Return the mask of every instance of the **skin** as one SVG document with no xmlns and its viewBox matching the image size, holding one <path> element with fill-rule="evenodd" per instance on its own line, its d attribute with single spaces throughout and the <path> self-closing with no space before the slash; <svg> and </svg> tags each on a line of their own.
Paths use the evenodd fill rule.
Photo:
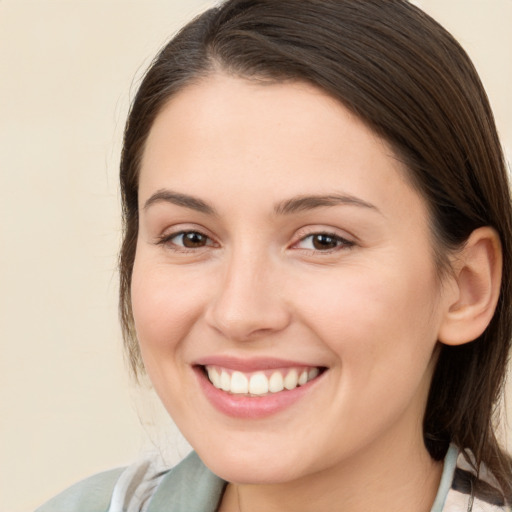
<svg viewBox="0 0 512 512">
<path fill-rule="evenodd" d="M 133 310 L 141 351 L 149 377 L 167 410 L 208 467 L 229 482 L 220 511 L 239 510 L 239 498 L 242 510 L 295 511 L 338 510 L 343 503 L 343 511 L 429 511 L 439 483 L 441 465 L 431 460 L 422 441 L 422 422 L 441 326 L 454 301 L 455 288 L 449 277 L 441 282 L 435 267 L 426 204 L 407 180 L 407 174 L 388 146 L 338 102 L 312 86 L 300 83 L 268 84 L 217 74 L 179 92 L 161 111 L 152 127 L 142 159 L 139 192 L 140 223 L 132 285 Z M 252 420 L 228 417 L 213 407 L 202 392 L 192 366 L 199 358 L 221 355 L 248 358 L 260 356 L 288 359 L 328 369 L 298 402 L 272 416 Z M 336 194 L 350 197 L 352 201 L 278 214 L 275 206 L 295 197 Z M 195 197 L 215 210 L 214 214 L 161 199 L 147 200 L 163 189 Z M 202 232 L 204 245 L 184 248 L 181 231 Z M 318 232 L 334 235 L 334 247 L 319 249 L 313 243 Z"/>
</svg>

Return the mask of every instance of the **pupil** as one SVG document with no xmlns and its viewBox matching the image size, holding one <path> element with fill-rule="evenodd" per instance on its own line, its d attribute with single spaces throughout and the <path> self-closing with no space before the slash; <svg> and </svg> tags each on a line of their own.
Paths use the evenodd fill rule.
<svg viewBox="0 0 512 512">
<path fill-rule="evenodd" d="M 337 247 L 337 241 L 334 237 L 327 235 L 316 235 L 313 240 L 313 244 L 316 249 L 323 250 L 335 248 Z"/>
<path fill-rule="evenodd" d="M 206 243 L 205 237 L 199 233 L 192 232 L 190 233 L 186 233 L 183 237 L 183 245 L 188 248 L 192 248 L 201 247 L 205 245 Z"/>
</svg>

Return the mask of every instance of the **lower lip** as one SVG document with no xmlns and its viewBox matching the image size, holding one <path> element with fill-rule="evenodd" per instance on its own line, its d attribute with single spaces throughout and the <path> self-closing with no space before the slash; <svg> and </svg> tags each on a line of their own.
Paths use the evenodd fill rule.
<svg viewBox="0 0 512 512">
<path fill-rule="evenodd" d="M 202 389 L 207 398 L 216 409 L 225 415 L 237 418 L 250 419 L 258 419 L 267 417 L 277 413 L 291 406 L 305 395 L 311 391 L 323 374 L 302 386 L 297 387 L 292 390 L 287 390 L 262 396 L 248 396 L 231 394 L 214 387 L 201 368 L 196 367 L 194 369 Z"/>
</svg>

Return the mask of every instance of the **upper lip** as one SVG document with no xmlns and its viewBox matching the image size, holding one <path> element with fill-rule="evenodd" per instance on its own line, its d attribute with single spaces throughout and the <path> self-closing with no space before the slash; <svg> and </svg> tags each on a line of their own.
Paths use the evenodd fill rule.
<svg viewBox="0 0 512 512">
<path fill-rule="evenodd" d="M 322 365 L 301 362 L 277 358 L 268 357 L 246 358 L 242 358 L 231 356 L 209 356 L 195 360 L 194 365 L 199 366 L 216 366 L 237 371 L 246 372 L 252 372 L 260 370 L 268 370 L 284 368 L 317 367 L 321 369 Z"/>
</svg>

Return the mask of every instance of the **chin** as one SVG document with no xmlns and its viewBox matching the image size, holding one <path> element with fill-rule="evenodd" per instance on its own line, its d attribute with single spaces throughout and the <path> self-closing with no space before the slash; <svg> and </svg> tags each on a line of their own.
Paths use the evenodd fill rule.
<svg viewBox="0 0 512 512">
<path fill-rule="evenodd" d="M 198 454 L 209 469 L 215 474 L 224 480 L 234 483 L 243 484 L 278 484 L 293 480 L 300 477 L 300 470 L 296 460 L 293 460 L 277 455 L 275 451 L 271 454 L 264 453 L 256 448 L 248 453 L 240 450 L 227 451 L 219 454 L 212 454 L 211 450 L 205 450 L 205 454 L 198 451 Z"/>
</svg>

